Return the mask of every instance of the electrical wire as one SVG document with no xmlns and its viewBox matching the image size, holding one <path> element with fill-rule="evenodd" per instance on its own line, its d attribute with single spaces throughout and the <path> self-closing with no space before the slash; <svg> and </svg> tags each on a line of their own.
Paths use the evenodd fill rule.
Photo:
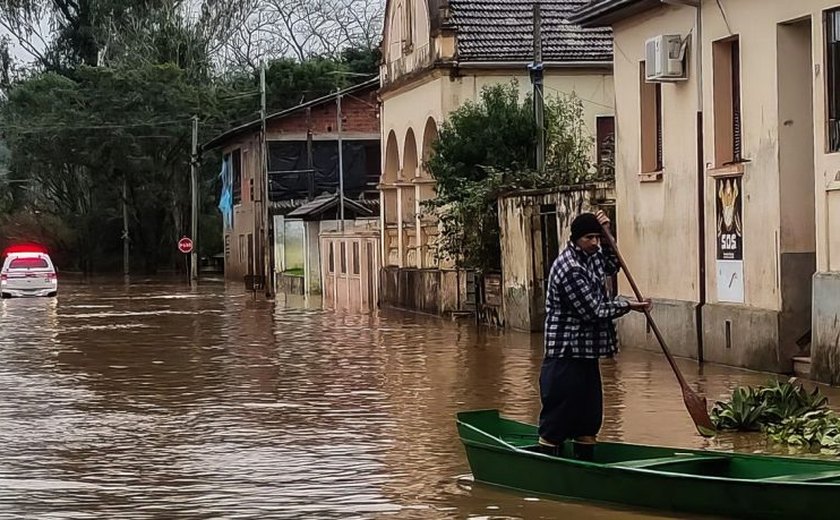
<svg viewBox="0 0 840 520">
<path fill-rule="evenodd" d="M 111 130 L 150 127 L 156 127 L 172 125 L 183 123 L 191 122 L 193 118 L 186 118 L 177 120 L 128 124 L 112 124 L 72 126 L 66 125 L 40 126 L 34 126 L 0 125 L 0 130 L 27 132 L 33 132 L 57 130 Z"/>
<path fill-rule="evenodd" d="M 613 106 L 607 105 L 581 96 L 574 92 L 574 96 L 582 101 L 607 109 L 613 110 L 616 108 Z M 566 95 L 571 95 L 568 93 L 553 87 L 544 84 L 544 88 L 554 91 L 554 92 Z M 545 101 L 545 97 L 543 93 L 543 101 Z"/>
<path fill-rule="evenodd" d="M 721 0 L 716 0 L 717 5 L 720 12 L 722 16 L 730 36 L 734 34 L 732 30 L 727 16 L 725 12 L 721 3 Z"/>
</svg>

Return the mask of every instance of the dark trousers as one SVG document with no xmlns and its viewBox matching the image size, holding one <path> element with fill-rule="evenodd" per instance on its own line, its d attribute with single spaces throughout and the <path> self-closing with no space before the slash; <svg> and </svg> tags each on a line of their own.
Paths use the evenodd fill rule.
<svg viewBox="0 0 840 520">
<path fill-rule="evenodd" d="M 540 380 L 540 392 L 542 407 L 539 420 L 539 434 L 542 439 L 554 444 L 560 444 L 566 440 L 584 436 L 596 436 L 602 426 L 603 416 L 603 404 L 602 387 L 599 363 L 598 359 L 545 358 L 541 369 Z"/>
</svg>

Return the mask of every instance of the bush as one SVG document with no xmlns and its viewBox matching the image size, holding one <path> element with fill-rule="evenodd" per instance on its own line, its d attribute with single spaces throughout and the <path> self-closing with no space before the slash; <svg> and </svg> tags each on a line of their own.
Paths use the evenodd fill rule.
<svg viewBox="0 0 840 520">
<path fill-rule="evenodd" d="M 774 442 L 813 449 L 820 449 L 828 453 L 840 454 L 840 417 L 827 408 L 827 399 L 817 388 L 809 392 L 793 378 L 783 383 L 777 381 L 765 386 L 736 388 L 728 402 L 717 402 L 712 410 L 711 417 L 717 428 L 721 430 L 740 431 L 764 431 Z"/>
</svg>

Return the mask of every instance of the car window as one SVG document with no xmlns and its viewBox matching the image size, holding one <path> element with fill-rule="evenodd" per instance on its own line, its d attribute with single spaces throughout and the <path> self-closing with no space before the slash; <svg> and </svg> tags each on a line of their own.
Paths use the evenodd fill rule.
<svg viewBox="0 0 840 520">
<path fill-rule="evenodd" d="M 9 269 L 39 269 L 48 268 L 49 266 L 47 262 L 44 258 L 36 257 L 24 257 L 12 259 L 9 265 Z"/>
</svg>

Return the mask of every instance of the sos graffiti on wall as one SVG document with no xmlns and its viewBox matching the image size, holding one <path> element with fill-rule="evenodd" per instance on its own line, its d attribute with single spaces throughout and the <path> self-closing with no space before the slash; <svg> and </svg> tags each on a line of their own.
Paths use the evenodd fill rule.
<svg viewBox="0 0 840 520">
<path fill-rule="evenodd" d="M 716 183 L 717 253 L 717 260 L 732 260 L 739 261 L 743 260 L 743 236 L 742 213 L 742 186 L 740 177 L 718 179 Z"/>
</svg>

